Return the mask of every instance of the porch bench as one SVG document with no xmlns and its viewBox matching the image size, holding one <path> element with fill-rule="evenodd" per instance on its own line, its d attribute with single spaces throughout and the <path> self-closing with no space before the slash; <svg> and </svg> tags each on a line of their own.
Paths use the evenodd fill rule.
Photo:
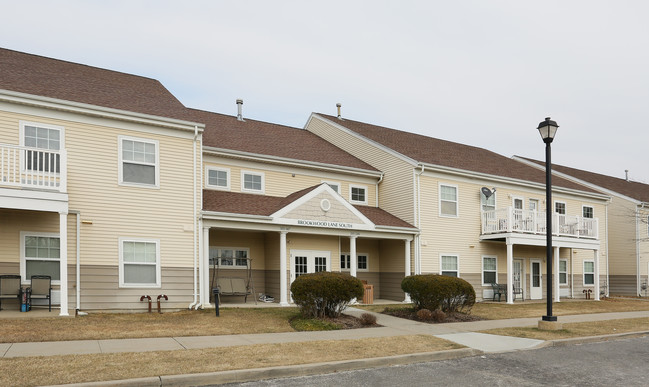
<svg viewBox="0 0 649 387">
<path fill-rule="evenodd" d="M 221 277 L 216 280 L 216 286 L 219 290 L 219 304 L 221 295 L 232 296 L 244 296 L 244 302 L 247 302 L 247 296 L 251 294 L 248 288 L 244 279 L 236 277 Z"/>
</svg>

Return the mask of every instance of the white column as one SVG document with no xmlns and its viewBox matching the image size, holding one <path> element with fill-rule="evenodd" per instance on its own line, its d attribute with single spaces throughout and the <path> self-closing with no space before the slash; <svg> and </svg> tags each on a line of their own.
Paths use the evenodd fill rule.
<svg viewBox="0 0 649 387">
<path fill-rule="evenodd" d="M 554 264 L 553 262 L 554 268 L 553 278 L 554 294 L 554 302 L 560 302 L 560 287 L 559 268 L 560 248 L 555 246 L 554 255 Z"/>
<path fill-rule="evenodd" d="M 200 291 L 201 296 L 200 303 L 204 306 L 209 305 L 209 301 L 212 289 L 211 288 L 210 277 L 209 252 L 210 240 L 209 236 L 210 228 L 208 227 L 204 227 L 202 237 L 202 248 L 201 250 L 202 254 L 200 258 L 200 276 L 201 280 Z"/>
<path fill-rule="evenodd" d="M 410 245 L 411 241 L 409 240 L 405 240 L 404 242 L 405 250 L 404 248 L 405 262 L 405 275 L 406 277 L 411 275 L 411 260 L 410 262 L 411 256 L 410 258 L 411 252 Z M 408 293 L 405 293 L 404 303 L 410 303 L 411 301 L 410 297 Z"/>
<path fill-rule="evenodd" d="M 280 233 L 280 306 L 289 306 L 287 295 L 289 290 L 288 288 L 287 271 L 287 260 L 286 237 L 288 231 L 282 230 Z"/>
<path fill-rule="evenodd" d="M 594 250 L 594 292 L 595 300 L 599 301 L 600 299 L 599 273 L 599 250 Z"/>
<path fill-rule="evenodd" d="M 514 304 L 513 297 L 513 245 L 508 238 L 506 243 L 507 259 L 507 304 Z"/>
<path fill-rule="evenodd" d="M 350 238 L 350 275 L 353 277 L 357 277 L 357 263 L 356 242 L 357 236 L 355 235 L 351 235 Z"/>
<path fill-rule="evenodd" d="M 67 211 L 65 212 L 60 212 L 59 226 L 60 240 L 60 316 L 68 316 L 68 265 L 68 245 L 67 222 Z"/>
</svg>

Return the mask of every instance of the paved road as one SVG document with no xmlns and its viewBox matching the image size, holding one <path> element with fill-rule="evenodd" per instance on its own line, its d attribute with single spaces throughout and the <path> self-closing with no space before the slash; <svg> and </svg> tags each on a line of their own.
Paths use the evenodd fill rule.
<svg viewBox="0 0 649 387">
<path fill-rule="evenodd" d="M 338 373 L 318 376 L 281 379 L 232 385 L 241 386 L 414 386 L 434 385 L 461 386 L 549 386 L 649 386 L 649 336 L 643 337 L 605 342 L 565 346 L 487 355 L 461 359 Z"/>
</svg>

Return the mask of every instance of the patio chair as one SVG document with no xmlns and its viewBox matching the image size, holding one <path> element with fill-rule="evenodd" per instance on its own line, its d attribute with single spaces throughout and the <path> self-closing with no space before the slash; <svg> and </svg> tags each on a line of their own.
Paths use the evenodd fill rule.
<svg viewBox="0 0 649 387">
<path fill-rule="evenodd" d="M 35 299 L 47 299 L 49 306 L 49 312 L 51 312 L 51 276 L 43 275 L 32 275 L 31 278 L 31 286 L 29 294 L 30 305 L 33 305 L 32 300 Z"/>
<path fill-rule="evenodd" d="M 2 299 L 18 299 L 18 307 L 20 310 L 20 303 L 22 295 L 21 279 L 21 275 L 0 275 L 0 310 L 2 310 Z"/>
<path fill-rule="evenodd" d="M 499 303 L 501 301 L 501 297 L 504 293 L 505 297 L 507 296 L 506 293 L 501 285 L 496 283 L 491 283 L 491 284 L 493 291 L 493 300 L 491 301 L 495 301 L 497 295 Z"/>
</svg>

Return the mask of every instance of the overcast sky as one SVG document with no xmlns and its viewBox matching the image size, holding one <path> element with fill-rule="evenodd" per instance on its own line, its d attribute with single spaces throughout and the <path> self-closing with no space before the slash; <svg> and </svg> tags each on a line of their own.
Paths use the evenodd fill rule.
<svg viewBox="0 0 649 387">
<path fill-rule="evenodd" d="M 552 146 L 554 162 L 623 178 L 625 168 L 634 180 L 649 183 L 648 127 L 649 92 L 649 1 L 602 1 L 376 1 L 58 1 L 0 0 L 3 17 L 0 29 L 1 47 L 159 79 L 185 106 L 235 115 L 237 98 L 244 98 L 244 117 L 303 128 L 311 111 L 336 115 L 336 102 L 342 103 L 342 117 L 486 148 L 506 156 L 519 155 L 544 160 L 544 145 L 535 127 L 548 115 L 561 125 Z"/>
</svg>

